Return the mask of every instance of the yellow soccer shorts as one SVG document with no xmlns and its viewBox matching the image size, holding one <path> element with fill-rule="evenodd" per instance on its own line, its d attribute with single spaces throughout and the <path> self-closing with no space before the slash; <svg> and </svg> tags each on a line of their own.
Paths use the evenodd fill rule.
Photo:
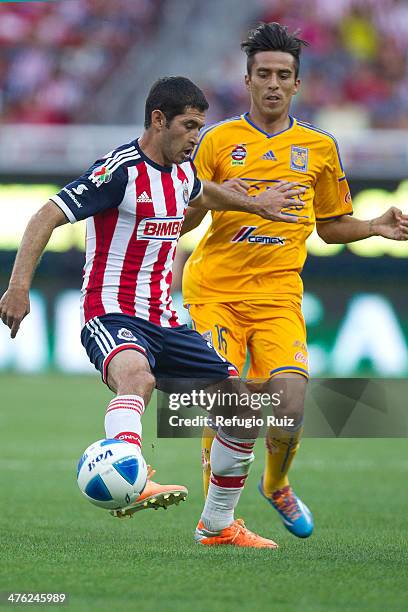
<svg viewBox="0 0 408 612">
<path fill-rule="evenodd" d="M 296 373 L 308 378 L 308 355 L 306 341 L 306 329 L 300 303 L 289 299 L 267 302 L 258 300 L 228 303 L 193 304 L 188 307 L 193 323 L 193 327 L 212 343 L 215 349 L 236 366 L 242 376 L 246 362 L 247 350 L 249 353 L 249 369 L 246 374 L 247 378 L 266 379 L 284 373 Z"/>
</svg>

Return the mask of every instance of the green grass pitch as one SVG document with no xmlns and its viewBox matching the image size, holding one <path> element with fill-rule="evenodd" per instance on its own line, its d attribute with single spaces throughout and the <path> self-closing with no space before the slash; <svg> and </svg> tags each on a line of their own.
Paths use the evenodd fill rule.
<svg viewBox="0 0 408 612">
<path fill-rule="evenodd" d="M 257 457 L 237 511 L 251 529 L 279 541 L 279 551 L 256 551 L 229 548 L 209 549 L 195 545 L 191 537 L 202 507 L 199 440 L 156 440 L 155 435 L 155 412 L 151 405 L 144 418 L 144 456 L 157 470 L 157 480 L 188 485 L 190 494 L 186 503 L 166 510 L 140 512 L 130 520 L 120 521 L 85 501 L 78 492 L 75 478 L 77 461 L 85 447 L 103 435 L 103 414 L 111 395 L 96 377 L 22 376 L 0 375 L 1 486 L 0 567 L 0 591 L 69 592 L 69 605 L 58 609 L 86 611 L 146 610 L 183 611 L 278 610 L 284 612 L 347 610 L 363 611 L 406 610 L 407 516 L 407 443 L 404 439 L 346 440 L 305 440 L 292 471 L 292 484 L 315 513 L 316 533 L 307 541 L 297 539 L 284 530 L 277 516 L 255 490 L 263 463 L 263 441 L 257 441 Z"/>
</svg>

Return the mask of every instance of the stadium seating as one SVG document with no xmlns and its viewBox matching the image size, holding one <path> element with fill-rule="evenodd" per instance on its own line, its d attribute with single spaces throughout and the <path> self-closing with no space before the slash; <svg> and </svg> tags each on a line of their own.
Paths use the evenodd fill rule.
<svg viewBox="0 0 408 612">
<path fill-rule="evenodd" d="M 106 87 L 115 77 L 126 81 L 125 60 L 131 49 L 156 49 L 161 61 L 154 65 L 168 73 L 169 64 L 174 73 L 180 70 L 195 78 L 207 93 L 210 103 L 209 122 L 246 110 L 247 98 L 242 81 L 244 62 L 238 45 L 245 32 L 237 20 L 235 36 L 225 29 L 225 20 L 216 18 L 219 7 L 212 11 L 213 3 L 208 1 L 205 16 L 199 0 L 191 0 L 181 43 L 169 46 L 163 38 L 167 18 L 181 20 L 179 0 L 120 0 L 116 2 L 85 0 L 81 2 L 6 3 L 0 9 L 0 120 L 4 123 L 61 123 L 120 122 L 121 113 L 112 111 L 119 119 L 100 112 L 91 115 L 89 101 L 94 100 L 91 110 L 105 107 Z M 301 73 L 303 84 L 294 106 L 294 113 L 325 128 L 339 122 L 343 127 L 408 128 L 407 63 L 408 6 L 405 0 L 338 0 L 334 3 L 323 0 L 254 0 L 249 7 L 245 0 L 234 0 L 234 6 L 249 26 L 260 20 L 285 22 L 292 30 L 298 29 L 311 46 L 304 54 Z M 206 18 L 214 21 L 210 39 L 206 21 L 207 41 L 212 50 L 219 48 L 219 59 L 210 61 L 204 74 L 196 56 L 203 54 L 202 25 Z M 143 72 L 142 61 L 132 65 L 133 93 L 130 99 L 136 100 L 140 82 L 145 83 L 148 75 Z M 128 116 L 128 121 L 140 121 L 140 108 L 135 101 L 133 113 L 139 117 Z M 108 89 L 111 106 L 115 108 L 111 95 L 121 96 L 116 85 Z M 190 40 L 196 41 L 195 52 L 182 52 Z M 231 42 L 225 44 L 226 34 Z"/>
<path fill-rule="evenodd" d="M 84 111 L 89 105 L 89 101 L 98 95 L 98 90 L 120 64 L 129 47 L 136 44 L 141 45 L 146 38 L 153 35 L 160 13 L 159 9 L 164 0 L 117 0 L 113 3 L 106 0 L 83 0 L 79 2 L 58 2 L 12 3 L 2 4 L 0 10 L 0 118 L 3 123 L 56 123 L 63 124 L 84 121 Z"/>
</svg>

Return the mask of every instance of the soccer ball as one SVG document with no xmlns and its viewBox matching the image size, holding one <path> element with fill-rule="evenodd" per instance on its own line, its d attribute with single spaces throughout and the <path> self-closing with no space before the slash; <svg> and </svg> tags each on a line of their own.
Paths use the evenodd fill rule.
<svg viewBox="0 0 408 612">
<path fill-rule="evenodd" d="M 134 445 L 121 440 L 111 439 L 103 439 L 94 443 L 87 448 L 78 463 L 77 476 L 78 485 L 82 493 L 91 503 L 106 509 L 118 509 L 129 505 L 138 497 L 143 490 L 147 479 L 147 468 L 144 458 Z"/>
</svg>

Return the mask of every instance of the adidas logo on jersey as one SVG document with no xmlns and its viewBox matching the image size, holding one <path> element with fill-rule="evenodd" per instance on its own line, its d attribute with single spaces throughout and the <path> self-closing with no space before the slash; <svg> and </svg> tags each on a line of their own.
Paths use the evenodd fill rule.
<svg viewBox="0 0 408 612">
<path fill-rule="evenodd" d="M 277 161 L 277 159 L 273 151 L 271 150 L 270 150 L 264 154 L 261 159 L 272 161 Z"/>
<path fill-rule="evenodd" d="M 146 191 L 144 191 L 137 197 L 136 202 L 139 203 L 152 203 L 152 199 L 149 196 Z"/>
</svg>

